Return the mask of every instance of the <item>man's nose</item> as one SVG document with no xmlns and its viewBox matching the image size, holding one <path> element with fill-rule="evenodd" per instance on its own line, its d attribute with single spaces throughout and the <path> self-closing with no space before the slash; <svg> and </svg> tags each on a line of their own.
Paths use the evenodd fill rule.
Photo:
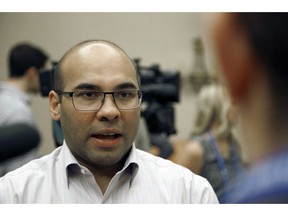
<svg viewBox="0 0 288 216">
<path fill-rule="evenodd" d="M 118 117 L 120 114 L 120 112 L 117 106 L 114 101 L 113 96 L 112 94 L 106 94 L 103 100 L 102 105 L 98 111 L 97 113 L 97 117 L 102 120 L 111 120 Z"/>
</svg>

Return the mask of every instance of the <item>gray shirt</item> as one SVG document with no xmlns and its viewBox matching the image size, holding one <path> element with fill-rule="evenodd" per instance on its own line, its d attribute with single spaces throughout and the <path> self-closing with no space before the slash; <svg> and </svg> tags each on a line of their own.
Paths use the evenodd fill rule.
<svg viewBox="0 0 288 216">
<path fill-rule="evenodd" d="M 36 125 L 31 113 L 30 103 L 31 101 L 29 95 L 22 91 L 15 85 L 11 83 L 5 82 L 0 82 L 0 106 L 1 110 L 0 115 L 0 125 L 5 126 L 10 125 L 14 123 L 26 123 L 36 127 Z M 33 159 L 38 158 L 38 149 L 33 149 L 25 154 L 8 160 L 0 163 L 0 177 L 8 172 L 13 170 L 19 167 Z"/>
<path fill-rule="evenodd" d="M 1 82 L 0 85 L 0 105 L 1 109 L 0 116 L 0 125 L 2 126 L 9 125 L 13 123 L 17 123 L 22 122 L 27 123 L 33 125 L 35 125 L 32 115 L 30 107 L 30 103 L 31 101 L 29 96 L 24 92 L 20 90 L 17 86 L 12 84 L 12 83 Z"/>
</svg>

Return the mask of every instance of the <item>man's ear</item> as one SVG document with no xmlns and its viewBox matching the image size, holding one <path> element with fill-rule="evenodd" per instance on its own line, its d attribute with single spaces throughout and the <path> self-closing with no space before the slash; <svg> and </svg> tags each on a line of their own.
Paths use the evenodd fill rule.
<svg viewBox="0 0 288 216">
<path fill-rule="evenodd" d="M 50 107 L 50 114 L 52 119 L 56 121 L 58 121 L 60 118 L 60 111 L 59 113 L 60 107 L 60 103 L 58 94 L 54 91 L 52 91 L 54 90 L 50 91 L 48 97 L 49 97 Z"/>
<path fill-rule="evenodd" d="M 236 20 L 235 14 L 225 13 L 220 15 L 214 28 L 213 31 L 215 42 L 216 53 L 218 56 L 219 61 L 224 78 L 227 82 L 228 88 L 229 93 L 233 100 L 237 102 L 242 101 L 246 97 L 250 87 L 252 85 L 258 70 L 257 66 L 257 62 L 254 55 L 252 50 L 247 36 L 245 31 L 239 24 Z"/>
</svg>

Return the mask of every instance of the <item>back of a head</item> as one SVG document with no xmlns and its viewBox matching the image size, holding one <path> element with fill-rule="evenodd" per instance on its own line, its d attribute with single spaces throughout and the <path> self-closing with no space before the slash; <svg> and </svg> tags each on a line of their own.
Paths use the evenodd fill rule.
<svg viewBox="0 0 288 216">
<path fill-rule="evenodd" d="M 47 54 L 39 48 L 33 45 L 26 43 L 20 43 L 11 48 L 8 61 L 9 63 L 9 76 L 14 78 L 18 77 L 22 77 L 29 68 L 34 67 L 38 69 L 44 67 L 46 62 L 48 58 Z"/>
<path fill-rule="evenodd" d="M 288 90 L 287 86 L 288 80 L 287 62 L 288 56 L 288 13 L 237 13 L 236 18 L 239 22 L 240 26 L 246 31 L 252 47 L 259 61 L 264 66 L 265 70 L 262 71 L 266 73 L 269 80 L 271 89 L 272 97 L 276 106 L 280 108 L 283 103 L 287 102 L 286 106 L 288 107 Z"/>
<path fill-rule="evenodd" d="M 197 114 L 193 132 L 192 133 L 193 136 L 202 134 L 209 131 L 214 123 L 219 124 L 218 131 L 218 135 L 222 135 L 227 132 L 229 126 L 228 123 L 227 113 L 230 105 L 230 102 L 227 93 L 222 85 L 216 83 L 215 83 L 202 87 L 199 93 L 197 103 Z"/>
</svg>

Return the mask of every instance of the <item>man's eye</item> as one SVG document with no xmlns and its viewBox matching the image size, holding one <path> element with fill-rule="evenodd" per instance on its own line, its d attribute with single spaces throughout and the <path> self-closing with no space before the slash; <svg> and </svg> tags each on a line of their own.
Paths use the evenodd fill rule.
<svg viewBox="0 0 288 216">
<path fill-rule="evenodd" d="M 84 92 L 80 92 L 78 95 L 79 97 L 90 98 L 96 98 L 101 97 L 101 94 L 99 92 L 91 91 L 82 91 Z"/>
<path fill-rule="evenodd" d="M 130 98 L 135 96 L 135 95 L 134 91 L 130 90 L 127 90 L 123 91 L 118 91 L 117 93 L 117 97 L 122 98 Z"/>
</svg>

